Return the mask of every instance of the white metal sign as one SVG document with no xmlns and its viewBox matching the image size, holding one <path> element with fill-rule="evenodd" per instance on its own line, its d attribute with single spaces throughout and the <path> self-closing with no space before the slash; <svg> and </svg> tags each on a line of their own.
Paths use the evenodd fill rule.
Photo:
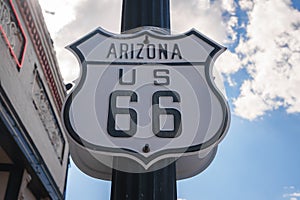
<svg viewBox="0 0 300 200">
<path fill-rule="evenodd" d="M 147 171 L 156 164 L 166 159 L 191 158 L 196 157 L 201 159 L 206 157 L 206 163 L 200 166 L 207 165 L 213 158 L 217 145 L 227 131 L 229 122 L 229 112 L 227 104 L 215 85 L 212 74 L 212 65 L 215 58 L 226 49 L 210 40 L 193 29 L 185 34 L 175 36 L 169 35 L 163 35 L 150 30 L 144 30 L 134 34 L 114 35 L 99 28 L 68 47 L 78 56 L 81 66 L 81 74 L 75 88 L 68 97 L 63 108 L 63 121 L 70 138 L 71 154 L 82 170 L 91 175 L 101 178 L 105 178 L 105 173 L 110 171 L 104 167 L 112 168 L 116 167 L 120 170 L 136 172 Z M 178 171 L 190 171 L 189 169 L 179 164 Z M 117 164 L 112 160 L 117 157 L 125 162 Z M 187 172 L 181 172 L 183 177 L 190 176 L 183 174 Z M 99 167 L 99 163 L 104 164 L 103 168 Z M 199 166 L 192 170 L 198 170 Z M 189 175 L 196 172 L 188 172 Z"/>
</svg>

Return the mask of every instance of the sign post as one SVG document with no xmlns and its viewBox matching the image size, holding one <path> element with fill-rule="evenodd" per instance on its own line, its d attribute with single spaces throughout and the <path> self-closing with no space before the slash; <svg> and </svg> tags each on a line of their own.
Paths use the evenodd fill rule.
<svg viewBox="0 0 300 200">
<path fill-rule="evenodd" d="M 153 172 L 143 173 L 134 173 L 124 172 L 114 169 L 113 170 L 111 192 L 111 200 L 129 199 L 152 200 L 177 200 L 176 175 L 176 162 L 172 162 L 169 165 Z M 161 28 L 168 33 L 170 30 L 170 15 L 169 0 L 123 0 L 121 31 L 126 32 L 140 27 L 151 26 Z"/>
<path fill-rule="evenodd" d="M 230 117 L 228 105 L 220 90 L 220 86 L 215 83 L 216 78 L 212 69 L 214 61 L 226 48 L 193 29 L 184 34 L 174 35 L 170 34 L 169 0 L 123 0 L 122 34 L 114 34 L 98 28 L 67 47 L 77 56 L 81 66 L 81 73 L 73 89 L 66 99 L 62 112 L 63 124 L 67 132 L 72 159 L 81 170 L 92 177 L 107 180 L 112 180 L 111 200 L 127 199 L 156 200 L 177 200 L 176 180 L 187 178 L 197 175 L 207 168 L 215 157 L 218 145 L 225 135 L 229 126 Z"/>
</svg>

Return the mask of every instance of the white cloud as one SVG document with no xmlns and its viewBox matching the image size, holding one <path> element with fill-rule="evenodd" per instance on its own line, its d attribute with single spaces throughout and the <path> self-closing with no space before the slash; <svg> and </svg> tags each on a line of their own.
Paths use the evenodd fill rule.
<svg viewBox="0 0 300 200">
<path fill-rule="evenodd" d="M 248 11 L 249 22 L 246 28 L 248 39 L 240 41 L 239 45 L 236 49 L 237 53 L 243 55 L 242 63 L 244 64 L 250 76 L 251 77 L 242 84 L 240 96 L 234 101 L 235 113 L 240 116 L 252 120 L 263 115 L 268 111 L 276 109 L 281 106 L 285 108 L 290 113 L 300 112 L 300 94 L 298 86 L 300 85 L 300 12 L 292 8 L 289 0 L 260 1 L 256 0 L 252 11 Z"/>
<path fill-rule="evenodd" d="M 40 4 L 43 9 L 44 16 L 47 23 L 48 28 L 53 38 L 54 37 L 55 37 L 62 27 L 66 25 L 72 21 L 75 20 L 75 8 L 81 0 L 50 0 L 52 1 L 46 0 L 39 0 Z"/>
<path fill-rule="evenodd" d="M 239 0 L 238 2 L 240 7 L 241 7 L 242 10 L 252 10 L 254 5 L 254 4 L 253 0 Z"/>
<path fill-rule="evenodd" d="M 300 12 L 292 8 L 290 0 L 240 0 L 237 5 L 234 0 L 216 0 L 212 1 L 206 0 L 171 0 L 171 21 L 173 33 L 181 33 L 194 28 L 218 42 L 224 44 L 239 43 L 234 52 L 226 51 L 217 61 L 215 66 L 223 75 L 231 86 L 237 86 L 236 81 L 232 76 L 242 68 L 247 70 L 249 77 L 241 81 L 240 94 L 233 102 L 235 114 L 244 118 L 252 120 L 264 115 L 269 111 L 282 107 L 286 109 L 288 113 L 295 113 L 300 112 L 300 93 L 298 88 L 300 80 Z M 40 0 L 44 9 L 55 12 L 55 15 L 46 15 L 46 19 L 54 39 L 63 77 L 68 82 L 75 79 L 79 73 L 79 65 L 74 56 L 63 48 L 99 26 L 116 33 L 120 31 L 121 7 L 122 0 L 102 0 L 98 1 L 92 0 L 59 0 L 59 6 L 53 1 Z M 246 11 L 249 18 L 249 22 L 238 27 L 238 19 L 235 12 L 237 6 Z M 236 29 L 245 27 L 246 36 L 238 40 Z M 62 17 L 66 12 L 68 17 Z"/>
<path fill-rule="evenodd" d="M 185 0 L 186 1 L 179 0 L 171 0 L 171 18 L 172 28 L 173 32 L 178 33 L 182 33 L 192 28 L 195 28 L 204 34 L 211 38 L 220 43 L 226 43 L 233 42 L 236 38 L 236 34 L 232 28 L 237 25 L 237 18 L 235 15 L 236 9 L 236 5 L 234 0 L 217 0 L 213 1 Z M 223 16 L 224 12 L 231 14 L 224 18 Z"/>
<path fill-rule="evenodd" d="M 178 33 L 182 33 L 187 31 L 191 29 L 191 28 L 195 28 L 204 34 L 215 40 L 219 42 L 223 42 L 227 37 L 226 32 L 226 26 L 222 19 L 222 8 L 220 2 L 212 4 L 210 3 L 208 7 L 203 7 L 201 1 L 195 0 L 184 0 L 186 1 L 178 0 L 172 0 L 171 3 L 171 27 L 173 32 Z"/>
<path fill-rule="evenodd" d="M 237 31 L 236 33 L 235 29 L 238 25 L 238 18 L 235 16 L 231 16 L 233 17 L 230 17 L 226 24 L 227 24 L 226 28 L 227 34 L 227 38 L 226 43 L 232 43 L 236 41 L 237 39 Z"/>
<path fill-rule="evenodd" d="M 57 54 L 62 75 L 64 78 L 65 82 L 70 82 L 78 77 L 79 73 L 79 64 L 72 53 L 64 48 L 93 30 L 100 26 L 109 31 L 115 32 L 119 32 L 121 15 L 121 5 L 122 1 L 116 0 L 104 0 L 100 1 L 90 0 L 58 0 L 52 1 L 40 0 L 41 6 L 46 10 L 50 10 L 55 12 L 55 16 L 49 16 L 45 13 L 45 19 L 52 35 Z"/>
<path fill-rule="evenodd" d="M 216 61 L 215 66 L 218 70 L 219 71 L 224 74 L 232 74 L 236 73 L 240 68 L 241 70 L 241 64 L 239 59 L 237 55 L 233 53 L 228 50 L 221 54 L 221 55 Z"/>
<path fill-rule="evenodd" d="M 300 193 L 295 193 L 297 192 L 289 194 L 285 194 L 284 193 L 283 198 L 289 198 L 289 200 L 298 200 L 298 197 L 300 197 Z"/>
<path fill-rule="evenodd" d="M 235 14 L 236 10 L 236 4 L 234 0 L 223 0 L 222 2 L 222 6 L 223 10 L 224 10 L 230 13 L 231 14 Z"/>
<path fill-rule="evenodd" d="M 236 99 L 234 100 L 234 104 L 235 108 L 234 113 L 239 116 L 247 119 L 252 120 L 256 119 L 259 116 L 263 116 L 266 111 L 271 109 L 271 106 L 268 105 L 261 96 L 254 93 L 253 89 L 252 82 L 248 80 L 249 81 L 245 81 L 241 87 L 241 92 L 240 96 Z"/>
<path fill-rule="evenodd" d="M 285 199 L 294 200 L 298 200 L 299 197 L 300 199 L 300 192 L 296 190 L 296 187 L 294 186 L 285 186 L 284 189 L 288 191 L 290 191 L 284 194 L 283 193 L 283 198 Z M 298 192 L 293 192 L 293 191 L 297 191 Z"/>
<path fill-rule="evenodd" d="M 230 75 L 235 73 L 241 69 L 242 67 L 241 63 L 237 55 L 227 50 L 216 60 L 214 67 L 218 72 L 225 76 L 226 79 L 230 86 L 232 87 L 236 86 L 236 82 L 232 78 Z"/>
<path fill-rule="evenodd" d="M 289 195 L 292 197 L 300 197 L 300 193 L 293 193 Z"/>
</svg>

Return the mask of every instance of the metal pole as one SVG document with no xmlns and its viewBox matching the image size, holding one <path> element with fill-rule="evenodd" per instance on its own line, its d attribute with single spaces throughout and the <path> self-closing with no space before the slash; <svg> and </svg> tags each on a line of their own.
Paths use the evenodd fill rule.
<svg viewBox="0 0 300 200">
<path fill-rule="evenodd" d="M 169 0 L 123 0 L 122 16 L 121 23 L 121 32 L 127 31 L 136 28 L 146 26 L 153 26 L 166 29 L 170 29 L 170 7 Z"/>
<path fill-rule="evenodd" d="M 176 165 L 174 161 L 171 164 L 164 168 L 152 172 L 142 173 L 129 173 L 120 171 L 113 169 L 111 192 L 111 200 L 177 200 L 176 175 Z M 121 32 L 124 32 L 133 29 L 145 26 L 153 26 L 170 30 L 170 13 L 169 0 L 123 0 Z"/>
<path fill-rule="evenodd" d="M 139 173 L 130 173 L 119 171 L 114 169 L 113 172 L 111 191 L 111 200 L 177 200 L 176 179 L 176 169 L 175 162 L 170 165 L 162 169 L 152 172 L 137 174 Z"/>
</svg>

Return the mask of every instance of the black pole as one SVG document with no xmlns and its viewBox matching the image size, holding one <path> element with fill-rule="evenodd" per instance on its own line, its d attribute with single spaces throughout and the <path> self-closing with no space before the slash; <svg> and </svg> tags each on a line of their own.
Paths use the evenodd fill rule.
<svg viewBox="0 0 300 200">
<path fill-rule="evenodd" d="M 176 166 L 175 162 L 171 162 L 169 165 L 161 169 L 155 171 L 144 173 L 132 173 L 124 172 L 113 169 L 112 176 L 111 196 L 111 200 L 177 200 L 176 175 Z M 122 32 L 145 26 L 152 26 L 165 29 L 170 30 L 170 13 L 169 0 L 123 0 L 121 31 Z"/>
<path fill-rule="evenodd" d="M 121 32 L 127 31 L 136 28 L 146 26 L 152 26 L 166 29 L 170 29 L 170 7 L 169 0 L 123 0 L 122 14 L 121 25 Z"/>
<path fill-rule="evenodd" d="M 114 169 L 113 171 L 111 191 L 111 200 L 177 200 L 176 179 L 176 169 L 175 162 L 174 162 L 168 166 L 163 168 L 156 171 L 144 173 L 131 173 L 119 171 Z"/>
</svg>

